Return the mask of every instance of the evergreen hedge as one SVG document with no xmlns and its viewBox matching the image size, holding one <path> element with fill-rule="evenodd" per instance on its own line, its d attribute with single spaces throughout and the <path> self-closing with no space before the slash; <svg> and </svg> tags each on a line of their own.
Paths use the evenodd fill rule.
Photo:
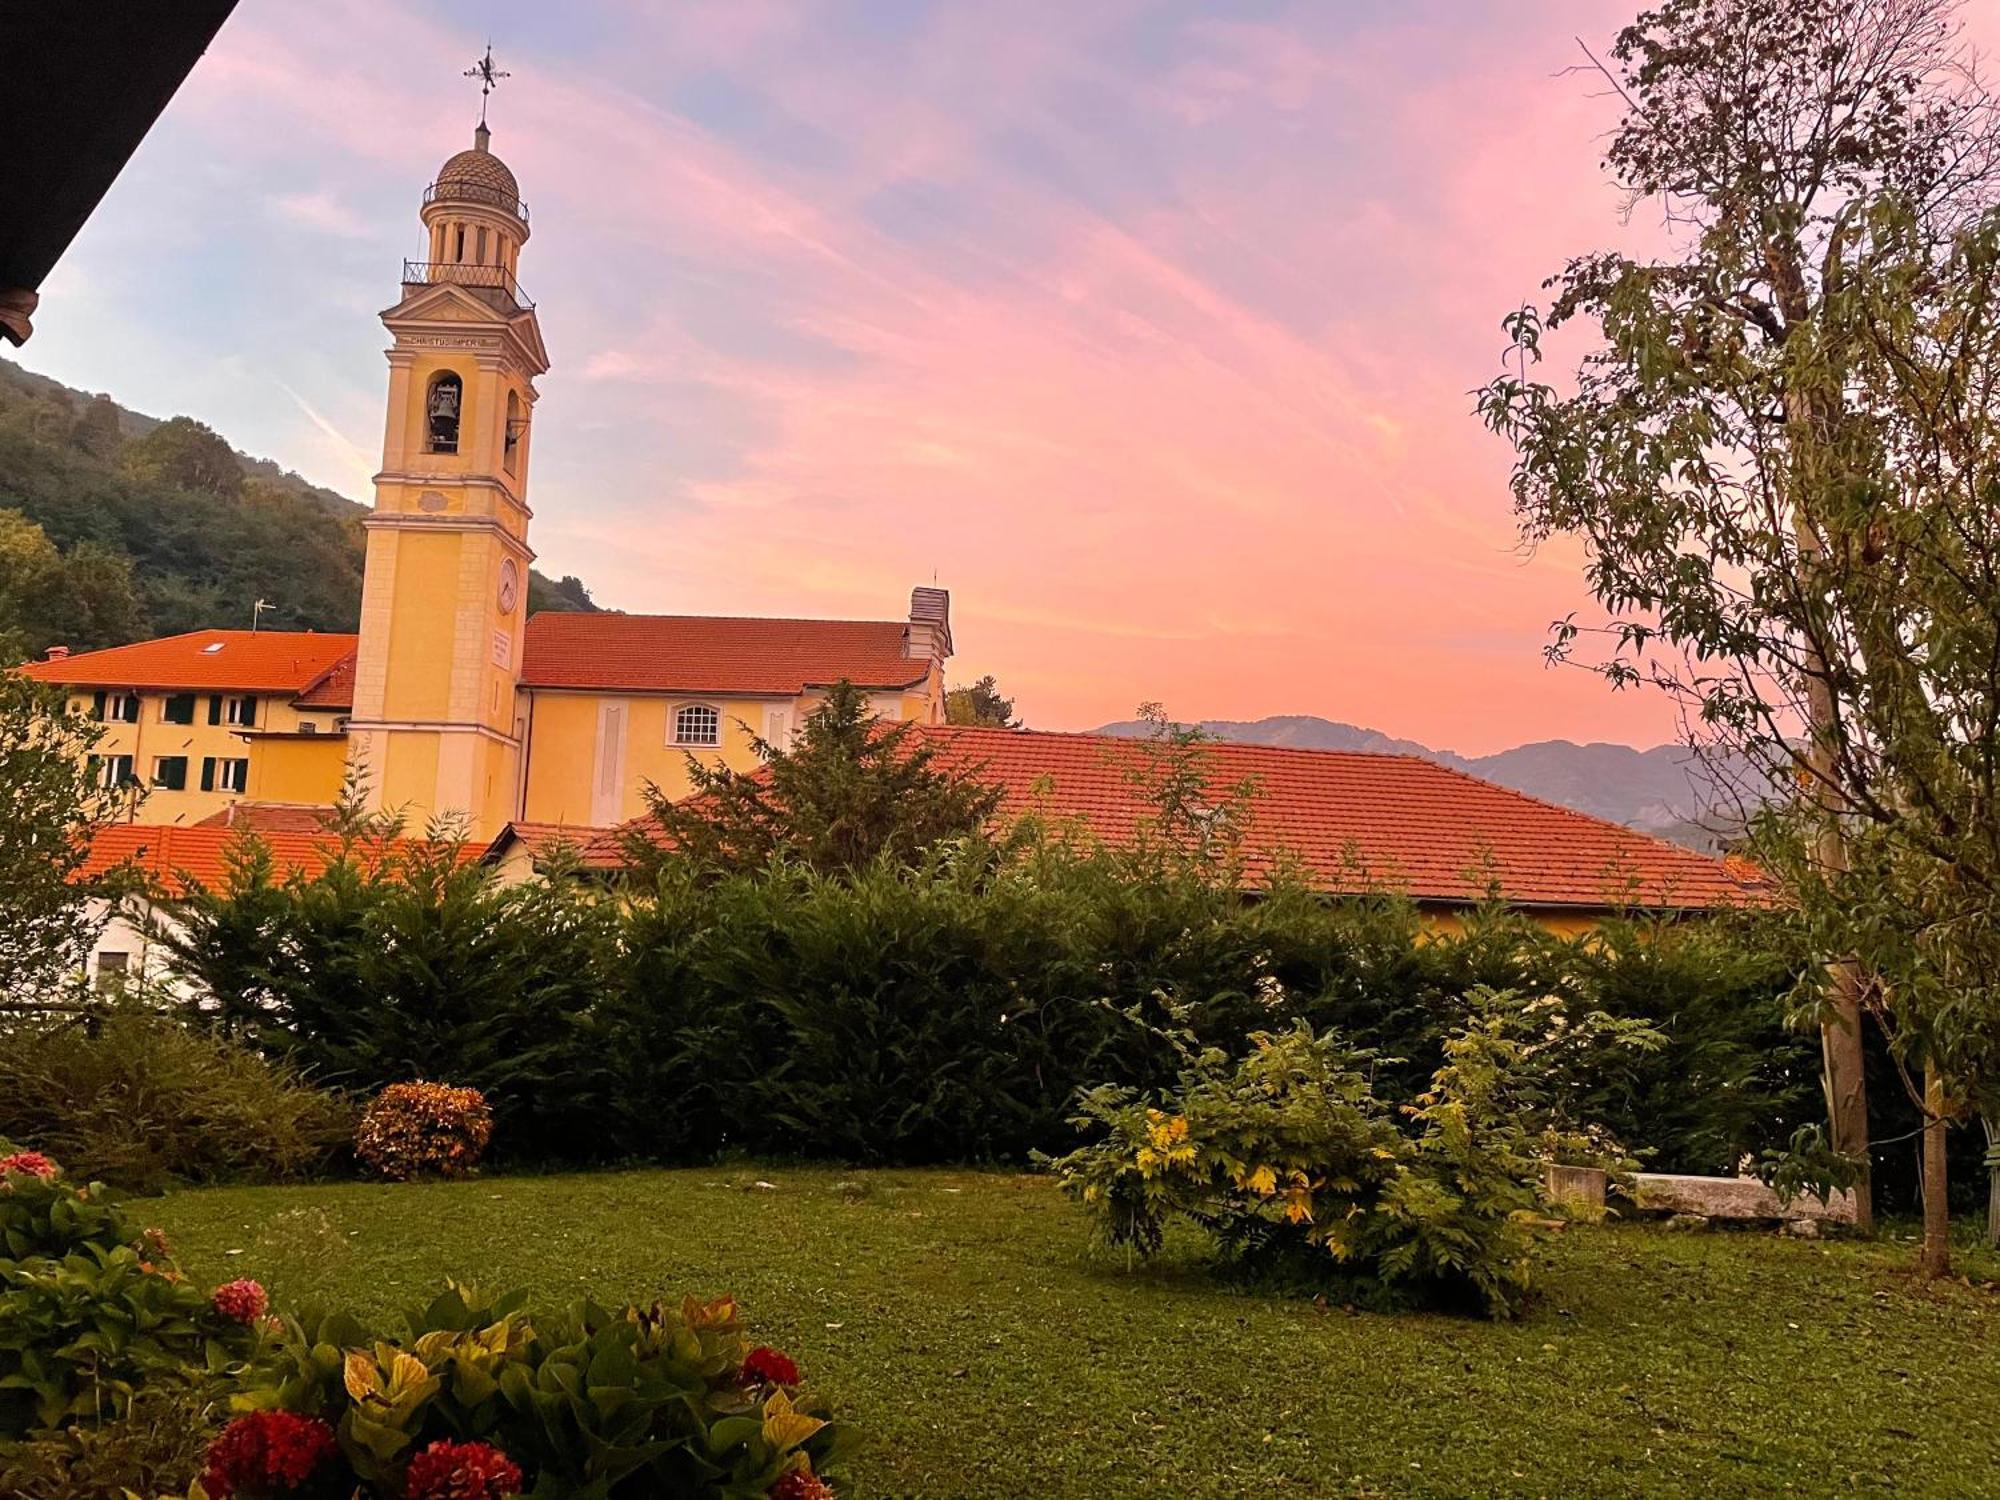
<svg viewBox="0 0 2000 1500">
<path fill-rule="evenodd" d="M 1437 1067 L 1474 987 L 1562 994 L 1575 1005 L 1657 1025 L 1670 1045 L 1647 1056 L 1608 1053 L 1584 1074 L 1577 1114 L 1600 1122 L 1662 1169 L 1723 1172 L 1819 1116 L 1816 1042 L 1787 1028 L 1784 1001 L 1800 962 L 1777 929 L 1740 919 L 1610 921 L 1589 936 L 1564 940 L 1499 907 L 1470 911 L 1455 931 L 1427 925 L 1410 903 L 1390 895 L 1331 901 L 1282 883 L 1247 900 L 1199 868 L 1043 842 L 1012 851 L 958 841 L 911 868 L 884 863 L 838 877 L 783 866 L 719 877 L 664 861 L 643 885 L 609 889 L 566 878 L 509 888 L 443 849 L 403 856 L 359 847 L 316 877 L 279 879 L 253 841 L 245 841 L 228 887 L 186 903 L 176 963 L 203 992 L 200 1022 L 243 1037 L 321 1082 L 365 1091 L 418 1076 L 481 1089 L 495 1107 L 494 1158 L 519 1163 L 707 1159 L 726 1151 L 877 1162 L 1018 1161 L 1075 1143 L 1069 1117 L 1082 1087 L 1169 1084 L 1177 1061 L 1152 1028 L 1183 1028 L 1207 1044 L 1240 1049 L 1247 1034 L 1299 1020 L 1381 1054 L 1374 1086 L 1389 1102 L 1409 1101 Z"/>
</svg>

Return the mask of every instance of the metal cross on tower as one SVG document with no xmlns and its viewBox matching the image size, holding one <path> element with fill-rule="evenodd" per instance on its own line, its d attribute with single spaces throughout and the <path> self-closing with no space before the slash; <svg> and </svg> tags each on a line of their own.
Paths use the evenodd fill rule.
<svg viewBox="0 0 2000 1500">
<path fill-rule="evenodd" d="M 482 57 L 472 68 L 465 70 L 463 76 L 481 80 L 481 104 L 480 125 L 485 125 L 487 100 L 500 81 L 511 76 L 509 72 L 495 68 L 490 41 Z"/>
</svg>

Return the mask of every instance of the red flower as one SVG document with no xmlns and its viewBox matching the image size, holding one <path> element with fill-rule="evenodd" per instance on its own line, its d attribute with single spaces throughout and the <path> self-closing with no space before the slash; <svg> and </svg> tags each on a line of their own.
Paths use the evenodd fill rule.
<svg viewBox="0 0 2000 1500">
<path fill-rule="evenodd" d="M 771 1500 L 835 1500 L 835 1492 L 830 1485 L 807 1469 L 796 1469 L 783 1474 L 767 1493 Z"/>
<path fill-rule="evenodd" d="M 240 1279 L 218 1287 L 212 1296 L 212 1305 L 220 1315 L 247 1326 L 255 1323 L 264 1316 L 268 1309 L 268 1296 L 259 1283 L 249 1279 Z"/>
<path fill-rule="evenodd" d="M 59 1175 L 59 1167 L 53 1159 L 38 1151 L 20 1151 L 0 1158 L 0 1176 L 17 1173 L 45 1180 L 52 1180 Z"/>
<path fill-rule="evenodd" d="M 759 1346 L 752 1349 L 743 1362 L 742 1371 L 745 1381 L 783 1386 L 796 1386 L 800 1380 L 800 1373 L 794 1361 L 784 1353 L 766 1346 Z"/>
<path fill-rule="evenodd" d="M 408 1467 L 405 1488 L 406 1500 L 502 1500 L 520 1493 L 523 1483 L 523 1471 L 502 1452 L 486 1443 L 437 1440 L 417 1454 Z"/>
<path fill-rule="evenodd" d="M 231 1497 L 253 1500 L 295 1492 L 338 1448 L 329 1424 L 317 1418 L 286 1411 L 259 1411 L 234 1419 L 209 1447 L 200 1483 L 212 1500 L 227 1500 Z"/>
</svg>

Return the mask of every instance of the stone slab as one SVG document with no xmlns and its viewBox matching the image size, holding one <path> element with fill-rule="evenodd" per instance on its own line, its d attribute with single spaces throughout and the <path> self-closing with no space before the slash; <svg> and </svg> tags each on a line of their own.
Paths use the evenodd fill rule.
<svg viewBox="0 0 2000 1500">
<path fill-rule="evenodd" d="M 1855 1222 L 1855 1200 L 1851 1189 L 1836 1193 L 1830 1203 L 1813 1194 L 1803 1194 L 1785 1204 L 1771 1188 L 1754 1178 L 1731 1178 L 1673 1174 L 1637 1173 L 1634 1197 L 1639 1209 L 1663 1213 L 1697 1215 L 1712 1219 L 1763 1221 L 1822 1220 L 1848 1224 Z"/>
</svg>

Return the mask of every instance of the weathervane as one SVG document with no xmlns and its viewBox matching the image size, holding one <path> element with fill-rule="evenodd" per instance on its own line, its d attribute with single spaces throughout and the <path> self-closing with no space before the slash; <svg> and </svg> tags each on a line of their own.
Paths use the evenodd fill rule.
<svg viewBox="0 0 2000 1500">
<path fill-rule="evenodd" d="M 490 41 L 483 56 L 472 68 L 465 70 L 463 76 L 480 79 L 482 98 L 480 120 L 481 127 L 485 125 L 487 100 L 500 81 L 511 76 L 509 72 L 495 68 Z"/>
</svg>

